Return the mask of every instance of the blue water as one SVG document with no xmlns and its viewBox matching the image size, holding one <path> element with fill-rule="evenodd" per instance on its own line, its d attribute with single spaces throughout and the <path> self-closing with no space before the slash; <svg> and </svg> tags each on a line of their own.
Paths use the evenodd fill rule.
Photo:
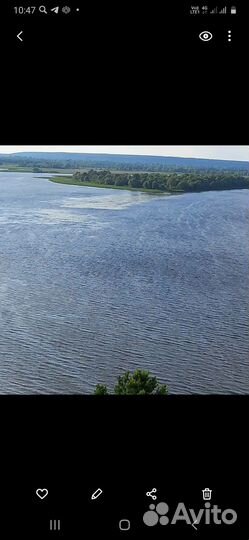
<svg viewBox="0 0 249 540">
<path fill-rule="evenodd" d="M 169 386 L 170 393 L 249 393 L 249 271 L 249 190 L 214 192 L 167 197 L 127 191 L 70 186 L 52 183 L 41 175 L 0 172 L 0 393 L 91 393 L 97 383 L 105 383 L 111 388 L 119 374 L 128 369 L 143 368 L 149 370 Z"/>
</svg>

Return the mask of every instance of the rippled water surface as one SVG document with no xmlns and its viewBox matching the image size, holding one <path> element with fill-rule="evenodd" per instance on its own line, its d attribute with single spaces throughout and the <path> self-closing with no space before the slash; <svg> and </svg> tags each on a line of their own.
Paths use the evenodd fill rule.
<svg viewBox="0 0 249 540">
<path fill-rule="evenodd" d="M 249 393 L 249 271 L 249 190 L 191 194 L 169 197 L 127 191 L 70 186 L 53 183 L 39 175 L 0 172 L 0 393 L 91 393 L 97 383 L 107 383 L 111 388 L 119 373 L 139 367 L 152 371 L 162 382 L 167 382 L 171 393 Z"/>
</svg>

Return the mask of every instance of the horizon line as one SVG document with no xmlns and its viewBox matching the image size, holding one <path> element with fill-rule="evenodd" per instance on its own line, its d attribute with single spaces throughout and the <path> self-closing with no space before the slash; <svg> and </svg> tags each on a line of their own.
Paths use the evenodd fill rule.
<svg viewBox="0 0 249 540">
<path fill-rule="evenodd" d="M 185 160 L 194 159 L 199 160 L 218 161 L 222 161 L 226 162 L 233 161 L 249 163 L 249 159 L 244 159 L 242 158 L 238 159 L 234 158 L 230 158 L 223 159 L 225 158 L 209 157 L 211 158 L 206 157 L 186 156 L 170 155 L 146 154 L 115 153 L 107 152 L 101 152 L 99 153 L 95 151 L 93 152 L 89 151 L 85 152 L 73 151 L 66 151 L 44 150 L 46 151 L 38 150 L 37 151 L 31 150 L 25 150 L 27 151 L 14 152 L 0 153 L 0 156 L 12 156 L 18 154 L 32 153 L 33 154 L 51 153 L 58 154 L 62 153 L 65 154 L 76 154 L 80 155 L 91 154 L 95 154 L 101 156 L 122 156 L 133 157 L 152 158 L 150 157 L 159 158 L 170 158 L 187 159 Z"/>
</svg>

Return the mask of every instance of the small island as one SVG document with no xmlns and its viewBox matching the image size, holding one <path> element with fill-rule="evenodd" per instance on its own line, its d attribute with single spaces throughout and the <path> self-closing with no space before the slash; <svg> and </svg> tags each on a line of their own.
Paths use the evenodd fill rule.
<svg viewBox="0 0 249 540">
<path fill-rule="evenodd" d="M 77 171 L 71 175 L 59 176 L 53 176 L 48 179 L 54 182 L 82 186 L 105 188 L 123 189 L 127 190 L 148 192 L 152 193 L 177 194 L 188 192 L 196 192 L 218 190 L 249 189 L 249 176 L 245 173 L 239 173 L 232 171 L 210 171 L 202 172 L 198 171 L 182 172 L 169 172 L 165 173 L 157 172 L 116 172 L 109 170 L 99 170 L 91 169 L 87 171 Z"/>
</svg>

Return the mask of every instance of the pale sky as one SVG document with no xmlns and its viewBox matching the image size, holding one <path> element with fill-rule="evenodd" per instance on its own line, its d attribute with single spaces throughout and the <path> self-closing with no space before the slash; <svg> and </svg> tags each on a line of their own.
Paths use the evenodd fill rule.
<svg viewBox="0 0 249 540">
<path fill-rule="evenodd" d="M 191 157 L 215 159 L 236 160 L 248 161 L 249 157 L 249 146 L 161 146 L 148 145 L 140 146 L 116 145 L 76 146 L 70 145 L 64 146 L 28 145 L 24 146 L 20 145 L 14 146 L 0 145 L 0 154 L 7 154 L 19 152 L 62 152 L 85 153 L 98 153 L 139 155 Z"/>
</svg>

